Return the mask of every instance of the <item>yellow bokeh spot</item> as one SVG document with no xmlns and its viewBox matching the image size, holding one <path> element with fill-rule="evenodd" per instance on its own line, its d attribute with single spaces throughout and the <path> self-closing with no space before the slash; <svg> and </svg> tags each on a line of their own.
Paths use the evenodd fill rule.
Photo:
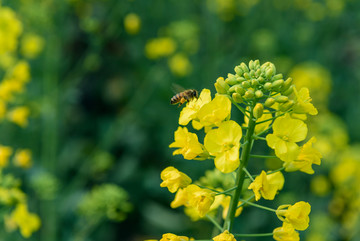
<svg viewBox="0 0 360 241">
<path fill-rule="evenodd" d="M 128 34 L 134 35 L 138 33 L 141 27 L 141 21 L 140 17 L 136 14 L 135 13 L 131 13 L 127 15 L 126 14 L 124 21 L 124 25 L 125 29 Z"/>
</svg>

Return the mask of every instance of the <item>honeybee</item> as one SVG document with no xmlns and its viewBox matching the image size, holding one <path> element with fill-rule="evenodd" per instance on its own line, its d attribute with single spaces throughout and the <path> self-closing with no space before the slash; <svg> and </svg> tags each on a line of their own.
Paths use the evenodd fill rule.
<svg viewBox="0 0 360 241">
<path fill-rule="evenodd" d="M 170 102 L 172 105 L 179 104 L 179 106 L 180 106 L 186 102 L 188 102 L 195 98 L 198 98 L 198 94 L 197 90 L 193 89 L 189 89 L 178 93 L 172 97 Z"/>
</svg>

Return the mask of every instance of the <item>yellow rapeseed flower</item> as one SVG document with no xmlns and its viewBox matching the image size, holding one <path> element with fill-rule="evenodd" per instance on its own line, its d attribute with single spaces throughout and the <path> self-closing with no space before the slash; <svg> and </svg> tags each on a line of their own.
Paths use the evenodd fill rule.
<svg viewBox="0 0 360 241">
<path fill-rule="evenodd" d="M 304 230 L 308 228 L 309 224 L 309 216 L 311 209 L 311 207 L 309 203 L 303 201 L 299 201 L 301 202 L 298 202 L 293 205 L 283 205 L 279 206 L 276 212 L 276 214 L 281 221 L 286 222 L 290 224 L 297 230 Z"/>
<path fill-rule="evenodd" d="M 137 14 L 133 13 L 130 13 L 125 16 L 124 23 L 125 31 L 129 34 L 134 35 L 138 33 L 141 27 L 141 20 L 139 16 Z"/>
<path fill-rule="evenodd" d="M 186 175 L 186 174 L 179 171 L 175 168 L 171 166 L 166 168 L 161 172 L 161 179 L 164 181 L 159 185 L 162 187 L 167 187 L 170 192 L 172 193 L 176 192 L 179 188 L 183 188 L 187 186 L 192 182 L 191 178 Z"/>
<path fill-rule="evenodd" d="M 15 81 L 22 83 L 25 83 L 29 81 L 30 77 L 30 67 L 27 61 L 19 61 L 12 69 L 10 72 L 9 77 Z"/>
<path fill-rule="evenodd" d="M 183 205 L 187 207 L 191 207 L 195 209 L 200 217 L 204 217 L 209 211 L 211 206 L 214 202 L 215 198 L 214 192 L 211 191 L 207 189 L 203 189 L 193 184 L 191 184 L 186 187 L 187 188 L 181 189 L 180 188 L 176 194 L 174 201 L 170 204 L 172 208 L 176 208 Z"/>
<path fill-rule="evenodd" d="M 192 67 L 191 63 L 186 55 L 179 53 L 171 57 L 168 62 L 168 65 L 172 73 L 177 76 L 182 77 L 186 76 L 191 73 L 192 69 Z"/>
<path fill-rule="evenodd" d="M 39 36 L 35 34 L 27 34 L 22 38 L 21 45 L 21 54 L 27 58 L 32 59 L 38 56 L 39 54 L 42 50 L 44 46 L 44 39 Z"/>
<path fill-rule="evenodd" d="M 170 233 L 165 233 L 167 234 L 163 234 L 162 238 L 158 241 L 189 241 L 189 238 L 185 236 L 178 236 L 174 234 Z"/>
<path fill-rule="evenodd" d="M 169 56 L 175 52 L 177 45 L 176 47 L 176 43 L 172 38 L 164 37 L 162 38 L 158 38 L 152 39 L 147 42 L 145 46 L 145 54 L 147 58 L 152 59 L 156 59 Z"/>
<path fill-rule="evenodd" d="M 22 31 L 22 24 L 17 18 L 14 12 L 14 11 L 9 8 L 5 7 L 0 7 L 0 55 L 1 55 L 7 52 L 12 52 L 16 50 L 18 42 L 18 38 L 20 35 Z"/>
<path fill-rule="evenodd" d="M 190 121 L 195 119 L 196 117 L 197 112 L 199 111 L 202 106 L 210 102 L 211 100 L 211 93 L 209 89 L 203 89 L 197 99 L 195 98 L 190 101 L 186 105 L 182 110 L 180 113 L 179 122 L 180 125 L 187 125 Z"/>
<path fill-rule="evenodd" d="M 2 168 L 7 166 L 9 161 L 9 157 L 10 157 L 12 153 L 12 149 L 11 147 L 3 146 L 0 145 L 0 168 Z"/>
<path fill-rule="evenodd" d="M 257 134 L 267 129 L 272 122 L 272 120 L 270 120 L 263 123 L 257 124 L 256 124 L 254 132 Z M 261 117 L 256 120 L 258 123 L 272 118 L 272 114 L 270 113 L 264 113 Z M 249 120 L 247 116 L 245 114 L 244 117 L 244 126 L 247 127 L 248 125 Z"/>
<path fill-rule="evenodd" d="M 301 88 L 300 91 L 297 91 L 295 87 L 294 89 L 295 97 L 296 97 L 294 106 L 292 107 L 293 111 L 293 113 L 298 114 L 304 114 L 317 115 L 318 113 L 317 109 L 314 106 L 311 102 L 312 100 L 311 96 L 310 98 L 309 89 L 307 88 Z"/>
<path fill-rule="evenodd" d="M 22 127 L 26 127 L 28 124 L 28 117 L 30 113 L 30 111 L 28 107 L 22 106 L 21 107 L 17 107 L 7 114 L 10 121 Z"/>
<path fill-rule="evenodd" d="M 273 238 L 278 241 L 298 241 L 300 240 L 299 235 L 300 234 L 296 231 L 295 230 L 291 224 L 287 223 L 284 222 L 282 227 L 277 227 L 279 228 L 274 229 L 273 234 Z"/>
<path fill-rule="evenodd" d="M 24 168 L 28 168 L 32 166 L 31 154 L 31 150 L 27 149 L 20 149 L 22 150 L 17 150 L 15 154 L 14 160 L 14 164 L 17 166 Z"/>
<path fill-rule="evenodd" d="M 28 212 L 27 206 L 25 204 L 21 203 L 16 206 L 15 210 L 11 213 L 10 219 L 15 223 L 17 227 L 19 227 L 21 235 L 26 238 L 29 238 L 33 232 L 37 231 L 40 228 L 41 224 L 40 218 L 35 214 Z"/>
<path fill-rule="evenodd" d="M 237 169 L 240 163 L 239 158 L 239 154 L 240 142 L 242 135 L 242 130 L 240 126 L 234 121 L 230 120 L 231 121 L 226 121 L 220 124 L 219 128 L 210 130 L 206 135 L 204 141 L 204 145 L 206 149 L 211 155 L 215 156 L 214 162 L 217 169 L 224 173 L 228 173 L 233 171 Z"/>
<path fill-rule="evenodd" d="M 282 173 L 281 172 L 277 172 L 272 174 L 267 175 L 263 170 L 260 175 L 256 177 L 254 181 L 249 185 L 248 189 L 252 189 L 255 195 L 255 200 L 257 201 L 262 197 L 265 199 L 269 200 L 273 200 L 278 191 L 282 189 L 284 184 L 284 178 Z"/>
<path fill-rule="evenodd" d="M 231 111 L 231 101 L 226 96 L 222 95 L 217 95 L 212 101 L 202 106 L 202 108 L 198 111 L 197 116 L 198 120 L 199 118 L 199 123 L 195 125 L 193 121 L 193 125 L 195 129 L 201 129 L 204 125 L 205 127 L 210 126 L 219 126 L 221 122 L 223 122 L 225 119 L 229 118 Z"/>
<path fill-rule="evenodd" d="M 299 146 L 295 143 L 305 139 L 308 131 L 306 124 L 302 121 L 297 119 L 292 119 L 289 115 L 285 115 L 276 119 L 273 124 L 273 134 L 267 134 L 266 139 L 268 146 L 275 150 L 276 156 L 280 158 L 282 161 L 289 162 L 295 159 L 299 153 Z"/>
<path fill-rule="evenodd" d="M 225 231 L 212 239 L 215 241 L 236 241 L 236 239 L 235 239 L 233 234 L 229 233 L 228 229 L 227 231 L 226 229 Z"/>
<path fill-rule="evenodd" d="M 7 109 L 6 108 L 6 103 L 2 100 L 0 98 L 0 120 L 4 118 L 6 114 Z"/>
<path fill-rule="evenodd" d="M 21 82 L 14 79 L 4 79 L 0 84 L 0 99 L 7 102 L 7 101 L 11 101 L 13 98 L 15 93 L 19 93 L 23 92 L 23 90 L 24 84 Z"/>
<path fill-rule="evenodd" d="M 173 155 L 182 154 L 184 158 L 190 160 L 195 158 L 204 152 L 201 144 L 198 142 L 198 138 L 196 134 L 192 133 L 190 133 L 186 127 L 177 127 L 179 128 L 175 131 L 174 136 L 175 141 L 168 146 L 171 148 L 180 148 L 173 152 Z"/>
<path fill-rule="evenodd" d="M 314 174 L 314 170 L 312 168 L 312 164 L 320 165 L 322 156 L 319 151 L 312 147 L 314 142 L 316 142 L 316 138 L 312 137 L 307 143 L 302 146 L 299 155 L 293 161 L 287 162 L 284 163 L 285 170 L 290 172 L 299 170 L 306 173 L 310 174 Z"/>
</svg>

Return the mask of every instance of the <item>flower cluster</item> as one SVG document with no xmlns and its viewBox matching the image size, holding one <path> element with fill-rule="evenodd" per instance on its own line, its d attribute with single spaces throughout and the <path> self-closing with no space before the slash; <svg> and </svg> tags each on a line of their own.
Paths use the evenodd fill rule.
<svg viewBox="0 0 360 241">
<path fill-rule="evenodd" d="M 283 223 L 282 227 L 276 228 L 271 234 L 275 240 L 283 241 L 288 240 L 299 240 L 299 234 L 296 230 L 304 231 L 309 225 L 310 204 L 302 201 L 291 205 L 282 205 L 276 210 L 254 203 L 262 198 L 272 201 L 282 189 L 285 183 L 284 177 L 281 171 L 293 172 L 298 171 L 313 174 L 313 164 L 320 165 L 322 157 L 320 153 L 313 145 L 316 141 L 315 137 L 310 138 L 307 142 L 301 145 L 307 136 L 308 128 L 304 121 L 308 115 L 316 115 L 318 111 L 313 105 L 308 89 L 304 87 L 298 90 L 294 84 L 292 78 L 283 79 L 283 75 L 276 72 L 275 65 L 269 62 L 262 65 L 257 61 L 250 61 L 248 65 L 242 63 L 235 67 L 235 74 L 228 74 L 226 79 L 219 77 L 215 83 L 217 94 L 212 99 L 210 90 L 204 89 L 200 92 L 199 98 L 189 101 L 180 113 L 179 126 L 174 135 L 174 142 L 170 144 L 170 148 L 175 148 L 173 155 L 181 155 L 188 160 L 213 160 L 216 171 L 209 172 L 198 181 L 192 182 L 192 179 L 172 166 L 165 168 L 161 174 L 161 187 L 167 187 L 171 193 L 176 192 L 175 198 L 171 205 L 172 209 L 185 205 L 185 213 L 195 220 L 207 217 L 222 233 L 212 240 L 235 240 L 232 230 L 234 218 L 240 215 L 245 205 L 258 207 L 275 213 Z M 251 175 L 247 167 L 252 158 L 274 158 L 275 156 L 283 162 L 283 168 L 276 170 L 263 170 L 257 175 Z M 250 153 L 255 141 L 265 141 L 270 148 L 274 150 L 276 156 L 257 155 Z M 240 124 L 230 119 L 233 105 L 244 115 L 244 123 Z M 236 177 L 234 181 L 228 183 L 216 181 L 219 177 L 225 180 L 228 173 Z M 213 219 L 214 215 L 222 210 L 223 227 Z M 196 131 L 204 130 L 204 138 L 200 139 L 197 133 L 191 131 L 191 127 Z M 252 193 L 244 191 L 245 184 Z M 175 237 L 167 240 L 177 240 Z"/>
</svg>

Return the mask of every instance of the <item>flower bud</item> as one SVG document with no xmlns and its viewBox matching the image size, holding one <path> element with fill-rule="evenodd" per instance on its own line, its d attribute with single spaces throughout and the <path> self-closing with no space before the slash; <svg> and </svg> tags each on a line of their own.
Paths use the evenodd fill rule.
<svg viewBox="0 0 360 241">
<path fill-rule="evenodd" d="M 244 97 L 244 98 L 249 99 L 253 98 L 254 96 L 254 90 L 251 88 L 250 88 L 245 92 Z"/>
<path fill-rule="evenodd" d="M 258 78 L 261 74 L 261 70 L 259 69 L 257 69 L 255 73 L 255 77 L 257 77 Z"/>
<path fill-rule="evenodd" d="M 254 108 L 253 111 L 253 115 L 255 119 L 259 119 L 262 116 L 264 108 L 262 104 L 261 103 L 257 103 Z"/>
<path fill-rule="evenodd" d="M 282 90 L 284 91 L 288 89 L 291 85 L 293 81 L 293 80 L 290 76 L 284 83 Z"/>
<path fill-rule="evenodd" d="M 256 69 L 255 68 L 255 64 L 253 60 L 250 60 L 249 64 L 249 68 L 252 70 Z"/>
<path fill-rule="evenodd" d="M 242 103 L 243 101 L 243 99 L 240 94 L 239 94 L 235 92 L 235 93 L 232 94 L 232 99 L 237 103 Z"/>
<path fill-rule="evenodd" d="M 260 76 L 261 77 L 259 77 L 256 79 L 260 82 L 258 83 L 262 83 L 266 80 L 264 78 Z"/>
<path fill-rule="evenodd" d="M 259 81 L 256 79 L 252 79 L 251 82 L 252 86 L 258 86 L 259 85 Z"/>
<path fill-rule="evenodd" d="M 294 85 L 291 85 L 288 89 L 283 91 L 282 94 L 288 96 L 291 94 L 292 94 L 293 91 L 295 87 Z"/>
<path fill-rule="evenodd" d="M 270 64 L 268 68 L 267 68 L 265 72 L 265 76 L 269 79 L 271 79 L 272 76 L 276 73 L 276 69 L 274 65 L 271 63 Z"/>
<path fill-rule="evenodd" d="M 250 80 L 251 79 L 251 75 L 249 73 L 245 73 L 242 75 L 246 78 L 244 79 Z"/>
<path fill-rule="evenodd" d="M 245 94 L 245 90 L 244 87 L 243 89 L 241 85 L 236 85 L 235 88 L 235 92 L 241 94 L 239 95 L 244 95 Z"/>
<path fill-rule="evenodd" d="M 253 70 L 250 71 L 250 76 L 253 77 L 255 77 L 255 71 Z"/>
<path fill-rule="evenodd" d="M 229 85 L 225 83 L 224 79 L 223 77 L 219 77 L 216 81 L 216 83 L 214 85 L 216 89 L 217 93 L 222 94 L 227 94 L 228 88 L 229 90 Z"/>
<path fill-rule="evenodd" d="M 295 103 L 293 100 L 289 100 L 289 101 L 284 103 L 279 107 L 280 111 L 285 112 L 289 110 Z"/>
<path fill-rule="evenodd" d="M 248 73 L 249 72 L 249 68 L 248 67 L 245 63 L 241 63 L 240 66 L 243 71 L 243 72 Z"/>
<path fill-rule="evenodd" d="M 235 84 L 237 85 L 234 85 L 229 88 L 229 92 L 235 92 L 237 87 L 241 87 L 241 85 L 239 84 Z"/>
<path fill-rule="evenodd" d="M 228 73 L 228 77 L 225 81 L 228 85 L 232 85 L 237 84 L 237 81 L 235 75 L 229 74 Z"/>
<path fill-rule="evenodd" d="M 275 99 L 271 97 L 267 98 L 264 104 L 266 107 L 270 107 L 275 103 Z"/>
<path fill-rule="evenodd" d="M 264 89 L 267 90 L 271 89 L 272 85 L 272 83 L 268 82 L 264 84 Z"/>
<path fill-rule="evenodd" d="M 272 84 L 272 88 L 277 89 L 278 89 L 283 86 L 284 80 L 282 79 L 281 79 L 274 81 Z"/>
<path fill-rule="evenodd" d="M 234 69 L 235 73 L 240 76 L 242 75 L 244 71 L 242 69 L 240 66 L 236 66 Z"/>
<path fill-rule="evenodd" d="M 244 77 L 243 77 L 237 77 L 236 80 L 240 83 L 246 80 L 245 79 Z"/>
<path fill-rule="evenodd" d="M 283 75 L 281 74 L 277 74 L 273 76 L 272 81 L 277 81 L 275 80 L 283 79 Z"/>
<path fill-rule="evenodd" d="M 280 103 L 284 103 L 288 101 L 288 97 L 286 96 L 285 96 L 279 95 L 281 96 L 276 96 L 275 99 L 276 102 Z"/>
<path fill-rule="evenodd" d="M 260 66 L 260 61 L 258 59 L 254 61 L 254 64 L 255 68 L 259 68 Z"/>
<path fill-rule="evenodd" d="M 242 86 L 245 88 L 249 88 L 250 86 L 250 82 L 248 81 L 244 81 L 243 83 L 242 81 Z"/>
<path fill-rule="evenodd" d="M 260 90 L 256 90 L 255 93 L 255 97 L 257 98 L 261 98 L 263 96 L 263 92 Z"/>
</svg>

